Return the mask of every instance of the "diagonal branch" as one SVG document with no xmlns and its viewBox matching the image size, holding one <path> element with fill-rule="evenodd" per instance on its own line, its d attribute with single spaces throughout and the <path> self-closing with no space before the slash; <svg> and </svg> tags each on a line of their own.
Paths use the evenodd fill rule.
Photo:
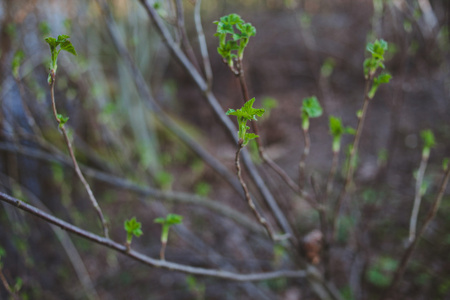
<svg viewBox="0 0 450 300">
<path fill-rule="evenodd" d="M 108 238 L 103 237 L 82 229 L 44 212 L 20 200 L 0 192 L 0 200 L 40 218 L 47 222 L 58 226 L 62 229 L 98 244 L 105 246 L 117 252 L 119 252 L 135 260 L 152 267 L 161 268 L 189 274 L 219 278 L 229 280 L 245 282 L 250 281 L 258 281 L 282 278 L 303 278 L 307 275 L 305 271 L 282 270 L 273 272 L 242 274 L 219 270 L 194 267 L 176 263 L 154 259 L 142 253 L 132 250 L 127 250 L 126 246 L 118 243 Z"/>
</svg>

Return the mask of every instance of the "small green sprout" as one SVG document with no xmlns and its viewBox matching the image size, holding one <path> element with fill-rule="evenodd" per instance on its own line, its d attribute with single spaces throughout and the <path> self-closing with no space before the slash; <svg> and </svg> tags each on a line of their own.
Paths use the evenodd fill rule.
<svg viewBox="0 0 450 300">
<path fill-rule="evenodd" d="M 161 260 L 165 260 L 165 248 L 167 244 L 169 232 L 170 227 L 174 225 L 182 223 L 183 217 L 179 215 L 175 214 L 168 214 L 165 219 L 161 217 L 154 219 L 154 223 L 158 223 L 162 225 L 161 240 L 162 245 L 160 253 L 160 256 Z"/>
<path fill-rule="evenodd" d="M 59 128 L 62 128 L 69 119 L 69 117 L 64 117 L 63 115 L 59 114 L 57 114 L 57 116 L 59 120 Z"/>
<path fill-rule="evenodd" d="M 233 59 L 237 59 L 242 60 L 245 48 L 247 45 L 251 36 L 255 36 L 257 30 L 249 23 L 245 23 L 238 14 L 231 14 L 226 16 L 221 17 L 219 21 L 214 22 L 217 26 L 217 31 L 215 36 L 219 37 L 219 47 L 217 48 L 218 52 L 223 58 L 230 68 L 233 68 Z M 231 39 L 227 40 L 227 35 L 231 35 Z M 240 33 L 235 32 L 235 27 L 239 32 Z"/>
<path fill-rule="evenodd" d="M 19 70 L 20 66 L 22 63 L 25 56 L 24 52 L 21 50 L 19 50 L 15 52 L 12 62 L 12 72 L 14 77 L 17 78 L 19 77 Z"/>
<path fill-rule="evenodd" d="M 302 128 L 307 131 L 309 128 L 309 119 L 311 118 L 315 118 L 321 116 L 323 112 L 322 108 L 320 104 L 315 96 L 311 96 L 313 97 L 304 98 L 301 110 L 302 114 L 301 113 L 302 121 Z"/>
<path fill-rule="evenodd" d="M 135 217 L 134 217 L 129 220 L 124 221 L 124 229 L 125 229 L 127 233 L 127 237 L 126 244 L 128 250 L 129 250 L 132 240 L 133 236 L 140 237 L 143 233 L 141 229 L 141 223 L 137 221 Z"/>
<path fill-rule="evenodd" d="M 59 35 L 57 39 L 56 39 L 52 37 L 46 37 L 45 40 L 49 45 L 51 52 L 51 60 L 50 71 L 48 79 L 49 84 L 52 82 L 54 74 L 56 73 L 57 67 L 57 60 L 59 53 L 63 50 L 68 52 L 76 56 L 77 56 L 76 50 L 72 44 L 68 39 L 71 37 L 67 35 Z"/>
<path fill-rule="evenodd" d="M 443 171 L 446 172 L 448 170 L 449 166 L 450 158 L 446 157 L 448 158 L 444 158 L 442 164 Z"/>
<path fill-rule="evenodd" d="M 239 129 L 238 134 L 238 140 L 239 138 L 238 144 L 241 146 L 246 146 L 250 140 L 260 137 L 253 133 L 246 133 L 251 128 L 247 125 L 247 121 L 253 121 L 251 120 L 257 121 L 256 116 L 262 117 L 266 109 L 257 109 L 252 107 L 252 106 L 256 98 L 252 98 L 245 103 L 241 109 L 233 110 L 235 109 L 229 109 L 226 113 L 226 115 L 233 115 L 237 117 L 238 125 Z"/>
<path fill-rule="evenodd" d="M 385 67 L 383 63 L 384 61 L 384 56 L 385 52 L 388 48 L 388 43 L 382 39 L 381 40 L 377 40 L 373 43 L 367 43 L 366 50 L 372 54 L 370 58 L 365 59 L 363 66 L 364 66 L 364 74 L 366 78 L 372 77 L 379 68 L 384 69 Z"/>
<path fill-rule="evenodd" d="M 349 127 L 344 127 L 341 119 L 333 116 L 329 116 L 329 122 L 330 134 L 333 136 L 332 151 L 336 153 L 340 151 L 341 139 L 344 134 L 350 134 L 354 135 L 356 132 L 355 128 Z"/>
<path fill-rule="evenodd" d="M 374 96 L 378 88 L 381 84 L 388 83 L 392 77 L 389 73 L 381 73 L 379 76 L 374 78 L 371 88 L 368 94 L 369 99 L 373 99 Z"/>
<path fill-rule="evenodd" d="M 434 148 L 435 146 L 435 140 L 433 132 L 430 130 L 423 130 L 420 135 L 424 144 L 422 153 L 422 157 L 424 158 L 428 158 L 430 153 L 431 148 Z"/>
</svg>

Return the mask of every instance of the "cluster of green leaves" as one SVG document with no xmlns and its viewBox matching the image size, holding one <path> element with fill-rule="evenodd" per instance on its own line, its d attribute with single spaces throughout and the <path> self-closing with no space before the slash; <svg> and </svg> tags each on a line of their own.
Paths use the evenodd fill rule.
<svg viewBox="0 0 450 300">
<path fill-rule="evenodd" d="M 218 52 L 230 67 L 233 68 L 233 59 L 238 58 L 242 60 L 245 48 L 247 46 L 250 37 L 256 35 L 256 29 L 249 23 L 245 23 L 239 15 L 235 14 L 231 14 L 226 16 L 221 17 L 219 21 L 214 22 L 217 26 L 217 31 L 215 35 L 219 37 L 219 47 L 217 48 Z M 232 39 L 227 39 L 228 35 L 230 35 Z M 236 28 L 239 32 L 235 32 Z"/>
<path fill-rule="evenodd" d="M 350 134 L 354 135 L 357 131 L 353 128 L 348 126 L 344 127 L 340 118 L 332 116 L 330 116 L 329 119 L 329 124 L 330 134 L 332 135 L 333 139 L 332 148 L 333 152 L 338 152 L 340 151 L 341 139 L 344 134 Z"/>
<path fill-rule="evenodd" d="M 252 98 L 245 103 L 241 109 L 233 110 L 235 109 L 229 109 L 226 113 L 226 115 L 233 115 L 237 117 L 238 125 L 239 129 L 238 133 L 239 145 L 246 146 L 249 141 L 260 136 L 253 133 L 249 133 L 246 131 L 250 129 L 250 127 L 246 125 L 248 121 L 257 120 L 255 116 L 262 117 L 266 109 L 257 109 L 252 107 L 255 100 L 255 98 Z"/>
<path fill-rule="evenodd" d="M 169 231 L 170 227 L 177 224 L 181 224 L 183 219 L 183 217 L 179 215 L 175 214 L 169 214 L 164 218 L 160 217 L 155 219 L 153 223 L 158 223 L 162 225 L 161 242 L 166 245 L 168 239 Z"/>
<path fill-rule="evenodd" d="M 302 128 L 305 130 L 309 130 L 309 119 L 312 118 L 320 117 L 322 115 L 323 111 L 321 106 L 319 102 L 316 97 L 317 96 L 311 96 L 313 97 L 304 98 L 303 101 L 301 109 L 302 124 Z"/>
<path fill-rule="evenodd" d="M 49 45 L 51 52 L 51 63 L 50 68 L 54 74 L 55 72 L 56 74 L 57 64 L 57 60 L 59 53 L 63 50 L 68 52 L 76 56 L 77 52 L 72 44 L 68 39 L 71 37 L 67 35 L 59 35 L 57 39 L 56 39 L 52 37 L 46 37 L 45 40 Z M 49 73 L 49 80 L 48 78 L 49 84 L 51 81 L 51 77 Z"/>
<path fill-rule="evenodd" d="M 382 39 L 376 41 L 373 43 L 367 43 L 366 50 L 371 54 L 370 58 L 365 59 L 363 66 L 364 68 L 364 74 L 366 79 L 373 78 L 372 84 L 371 88 L 368 94 L 369 99 L 373 98 L 379 86 L 384 83 L 388 83 L 392 77 L 389 73 L 383 72 L 381 74 L 374 78 L 375 73 L 380 69 L 385 69 L 384 61 L 385 57 L 384 58 L 385 53 L 388 49 L 388 43 Z"/>
<path fill-rule="evenodd" d="M 435 146 L 435 138 L 433 132 L 430 130 L 422 130 L 420 134 L 423 142 L 424 144 L 422 152 L 422 156 L 428 158 L 430 153 L 431 148 L 434 148 Z"/>
<path fill-rule="evenodd" d="M 124 226 L 125 230 L 127 233 L 127 244 L 130 245 L 132 240 L 133 236 L 139 237 L 143 234 L 142 229 L 141 230 L 142 225 L 141 223 L 137 221 L 135 217 L 134 217 L 129 220 L 127 220 L 124 222 Z"/>
<path fill-rule="evenodd" d="M 57 114 L 57 116 L 59 120 L 59 128 L 62 128 L 69 119 L 69 117 L 66 117 L 61 114 Z"/>
</svg>

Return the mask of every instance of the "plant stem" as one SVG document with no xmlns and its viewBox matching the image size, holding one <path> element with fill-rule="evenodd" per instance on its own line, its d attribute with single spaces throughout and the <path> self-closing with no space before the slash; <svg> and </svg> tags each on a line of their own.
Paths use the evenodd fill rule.
<svg viewBox="0 0 450 300">
<path fill-rule="evenodd" d="M 304 141 L 305 143 L 304 150 L 302 154 L 301 158 L 299 162 L 299 184 L 300 190 L 302 190 L 304 186 L 305 176 L 305 163 L 310 151 L 310 138 L 308 129 L 303 128 Z"/>
<path fill-rule="evenodd" d="M 327 198 L 331 191 L 333 187 L 333 184 L 335 176 L 337 170 L 339 155 L 339 151 L 333 151 L 332 164 L 329 175 L 327 179 L 326 188 L 326 192 L 325 197 Z"/>
<path fill-rule="evenodd" d="M 59 126 L 62 132 L 71 158 L 77 175 L 81 181 L 85 188 L 87 192 L 92 205 L 93 205 L 101 221 L 103 229 L 104 235 L 107 239 L 109 236 L 108 231 L 108 227 L 107 222 L 104 217 L 101 209 L 90 187 L 80 169 L 74 154 L 73 148 L 69 138 L 66 130 L 64 126 Z M 51 91 L 51 97 L 53 112 L 55 118 L 59 125 L 61 121 L 58 117 L 58 115 L 56 107 L 56 103 L 54 93 L 54 88 L 56 76 L 53 70 L 51 72 L 51 83 L 50 87 Z"/>
<path fill-rule="evenodd" d="M 417 245 L 419 240 L 426 230 L 431 221 L 433 220 L 438 210 L 450 178 L 450 168 L 447 168 L 441 183 L 438 194 L 430 209 L 424 222 L 422 226 L 419 230 L 417 236 L 416 234 L 403 254 L 399 266 L 396 271 L 393 278 L 391 284 L 384 295 L 381 299 L 390 299 L 391 294 L 395 291 L 395 289 L 401 280 L 403 276 L 408 263 Z"/>
<path fill-rule="evenodd" d="M 343 201 L 347 194 L 349 188 L 352 182 L 353 177 L 354 167 L 353 162 L 356 156 L 364 125 L 367 111 L 370 100 L 368 93 L 370 89 L 372 78 L 373 80 L 373 75 L 369 75 L 366 81 L 364 92 L 364 98 L 362 111 L 359 119 L 354 141 L 351 150 L 348 162 L 348 166 L 344 186 L 341 192 L 334 208 L 333 212 L 331 228 L 331 239 L 334 240 L 336 234 L 336 230 L 338 218 Z"/>
<path fill-rule="evenodd" d="M 280 278 L 305 278 L 307 272 L 300 270 L 296 271 L 284 270 L 262 273 L 258 273 L 242 274 L 219 270 L 200 268 L 154 259 L 138 252 L 133 250 L 127 251 L 126 246 L 116 242 L 108 238 L 100 236 L 80 228 L 55 217 L 40 210 L 20 200 L 0 192 L 0 201 L 7 203 L 40 218 L 49 223 L 56 225 L 64 230 L 75 234 L 87 240 L 107 247 L 115 251 L 130 257 L 135 260 L 152 267 L 162 268 L 189 274 L 207 276 L 230 280 L 243 282 L 252 281 L 259 281 Z"/>
<path fill-rule="evenodd" d="M 242 143 L 239 143 L 235 158 L 235 164 L 237 171 L 237 175 L 244 191 L 245 197 L 250 208 L 257 219 L 259 223 L 261 223 L 264 227 L 271 238 L 272 240 L 276 240 L 272 229 L 265 218 L 260 214 L 256 208 L 254 203 L 251 197 L 247 186 L 242 177 L 240 164 L 239 159 L 240 154 L 241 150 L 243 147 Z"/>
<path fill-rule="evenodd" d="M 3 273 L 1 267 L 0 269 L 0 280 L 7 291 L 11 296 L 14 300 L 19 300 L 19 298 L 16 294 L 11 288 L 6 278 Z"/>
<path fill-rule="evenodd" d="M 422 185 L 427 164 L 429 156 L 427 155 L 422 155 L 422 157 L 419 169 L 417 175 L 415 190 L 415 195 L 413 207 L 410 219 L 409 236 L 409 244 L 415 239 L 416 234 L 417 222 L 421 201 L 422 196 L 421 191 Z"/>
<path fill-rule="evenodd" d="M 165 259 L 165 251 L 167 243 L 168 242 L 162 242 L 161 248 L 160 251 L 160 259 L 164 261 Z"/>
<path fill-rule="evenodd" d="M 197 33 L 198 40 L 203 61 L 203 66 L 205 74 L 208 90 L 211 90 L 212 86 L 213 78 L 212 70 L 209 58 L 208 50 L 206 41 L 201 21 L 201 16 L 200 12 L 201 8 L 201 0 L 195 0 L 194 17 L 195 25 Z"/>
</svg>

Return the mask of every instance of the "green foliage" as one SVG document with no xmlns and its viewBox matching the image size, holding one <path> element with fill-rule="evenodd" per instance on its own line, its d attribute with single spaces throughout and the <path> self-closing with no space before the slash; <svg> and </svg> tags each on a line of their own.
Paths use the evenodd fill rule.
<svg viewBox="0 0 450 300">
<path fill-rule="evenodd" d="M 2 247 L 0 247 L 0 270 L 3 266 L 2 259 L 2 257 L 6 256 L 6 252 L 4 248 Z"/>
<path fill-rule="evenodd" d="M 219 37 L 219 47 L 216 49 L 230 67 L 234 66 L 233 59 L 238 59 L 242 60 L 245 48 L 247 46 L 250 37 L 256 35 L 256 29 L 249 23 L 244 22 L 238 14 L 231 14 L 226 16 L 221 17 L 219 21 L 213 23 L 217 25 L 217 29 L 215 36 Z M 231 39 L 226 40 L 229 34 Z"/>
<path fill-rule="evenodd" d="M 356 130 L 349 126 L 345 127 L 343 126 L 342 121 L 339 117 L 330 116 L 329 119 L 329 124 L 330 134 L 331 134 L 333 138 L 333 142 L 332 147 L 333 152 L 338 152 L 340 151 L 341 139 L 344 134 L 350 134 L 354 135 L 356 132 Z"/>
<path fill-rule="evenodd" d="M 302 127 L 305 131 L 309 129 L 309 118 L 316 118 L 321 116 L 322 114 L 322 108 L 316 96 L 311 96 L 313 97 L 304 98 L 301 110 L 302 112 Z"/>
<path fill-rule="evenodd" d="M 69 119 L 69 117 L 66 117 L 61 114 L 57 114 L 57 115 L 59 122 L 59 128 L 61 128 L 66 124 Z"/>
<path fill-rule="evenodd" d="M 202 181 L 203 182 L 199 182 L 195 187 L 195 193 L 200 196 L 208 196 L 208 195 L 211 191 L 211 185 L 207 183 Z"/>
<path fill-rule="evenodd" d="M 321 73 L 322 77 L 327 78 L 332 75 L 335 65 L 335 61 L 334 59 L 329 57 L 330 58 L 326 58 L 321 67 Z"/>
<path fill-rule="evenodd" d="M 442 163 L 442 167 L 444 171 L 447 171 L 449 166 L 449 163 L 450 159 L 448 158 L 444 158 Z"/>
<path fill-rule="evenodd" d="M 173 181 L 173 177 L 171 173 L 164 171 L 160 171 L 156 174 L 155 179 L 155 180 L 159 186 L 161 186 L 162 189 L 167 190 L 171 188 Z"/>
<path fill-rule="evenodd" d="M 262 117 L 266 109 L 257 109 L 252 107 L 255 100 L 255 98 L 252 98 L 245 103 L 241 109 L 233 110 L 235 109 L 229 109 L 226 113 L 226 115 L 233 115 L 237 117 L 238 125 L 239 129 L 238 134 L 239 143 L 243 146 L 247 145 L 249 141 L 258 137 L 256 134 L 246 132 L 251 128 L 247 125 L 247 121 L 257 120 L 255 116 Z"/>
<path fill-rule="evenodd" d="M 367 277 L 368 281 L 377 286 L 383 288 L 389 286 L 393 272 L 397 269 L 398 261 L 388 256 L 384 256 L 377 259 L 374 264 L 370 266 L 367 272 Z"/>
<path fill-rule="evenodd" d="M 189 274 L 186 278 L 186 282 L 188 287 L 188 290 L 195 295 L 195 299 L 199 300 L 204 299 L 205 299 L 205 284 L 201 283 L 198 282 L 194 276 L 190 275 Z"/>
<path fill-rule="evenodd" d="M 268 118 L 270 114 L 271 110 L 277 108 L 279 105 L 277 99 L 270 97 L 264 97 L 262 100 L 262 105 L 265 110 L 265 113 L 264 118 Z"/>
<path fill-rule="evenodd" d="M 373 99 L 374 96 L 378 88 L 381 84 L 388 83 L 392 77 L 389 73 L 381 73 L 379 76 L 374 78 L 371 88 L 368 94 L 369 99 Z"/>
<path fill-rule="evenodd" d="M 366 50 L 371 54 L 370 58 L 365 59 L 363 66 L 364 66 L 364 74 L 366 78 L 372 77 L 379 68 L 384 69 L 385 67 L 383 63 L 384 61 L 384 56 L 385 52 L 388 48 L 388 43 L 381 39 L 382 40 L 377 40 L 373 43 L 367 43 Z"/>
<path fill-rule="evenodd" d="M 19 51 L 16 51 L 12 60 L 12 71 L 13 75 L 15 78 L 19 78 L 19 70 L 20 66 L 22 63 L 25 56 L 24 52 L 21 50 L 17 50 Z"/>
<path fill-rule="evenodd" d="M 429 157 L 430 152 L 431 148 L 434 148 L 435 146 L 435 138 L 433 132 L 430 130 L 425 130 L 421 131 L 420 135 L 424 144 L 422 154 L 423 157 Z"/>
<path fill-rule="evenodd" d="M 161 241 L 163 244 L 167 243 L 169 231 L 170 227 L 177 224 L 181 224 L 183 219 L 183 217 L 179 215 L 175 214 L 168 214 L 165 219 L 161 217 L 154 219 L 154 223 L 158 223 L 162 225 Z"/>
<path fill-rule="evenodd" d="M 127 233 L 127 243 L 130 244 L 132 244 L 131 243 L 133 236 L 140 237 L 143 233 L 141 229 L 141 223 L 137 221 L 135 217 L 125 221 L 124 224 L 124 228 Z"/>
<path fill-rule="evenodd" d="M 44 36 L 49 35 L 51 31 L 51 28 L 48 22 L 47 21 L 43 21 L 41 22 L 40 22 L 38 26 L 39 28 L 40 33 Z"/>
<path fill-rule="evenodd" d="M 50 69 L 55 73 L 56 73 L 57 65 L 57 60 L 59 53 L 63 50 L 68 52 L 76 56 L 77 56 L 77 52 L 72 44 L 68 39 L 71 37 L 67 35 L 59 35 L 57 39 L 56 39 L 52 37 L 46 37 L 45 40 L 49 45 L 51 53 L 51 64 Z"/>
</svg>

